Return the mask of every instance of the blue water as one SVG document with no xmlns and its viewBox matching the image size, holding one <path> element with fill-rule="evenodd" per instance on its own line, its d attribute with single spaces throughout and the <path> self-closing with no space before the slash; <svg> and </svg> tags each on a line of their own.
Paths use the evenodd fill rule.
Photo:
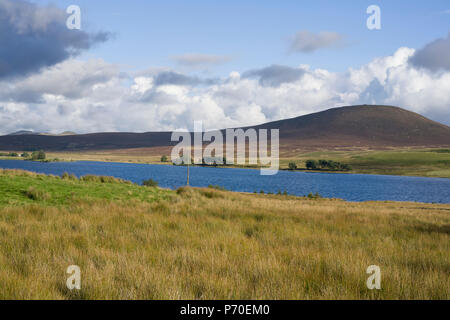
<svg viewBox="0 0 450 320">
<path fill-rule="evenodd" d="M 377 175 L 314 173 L 281 171 L 273 176 L 261 176 L 259 170 L 247 169 L 213 168 L 203 167 L 190 167 L 190 185 L 201 187 L 211 185 L 218 185 L 234 191 L 257 192 L 261 190 L 274 193 L 286 190 L 289 194 L 302 196 L 312 192 L 326 197 L 339 198 L 351 201 L 385 200 L 422 202 L 433 203 L 450 203 L 450 179 Z M 60 175 L 65 172 L 72 173 L 78 176 L 89 174 L 113 176 L 140 183 L 145 179 L 151 178 L 159 182 L 160 187 L 176 188 L 186 184 L 186 167 L 167 165 L 159 165 L 116 163 L 82 161 L 78 162 L 60 162 L 46 163 L 16 160 L 0 160 L 0 168 L 21 169 L 48 174 Z"/>
</svg>

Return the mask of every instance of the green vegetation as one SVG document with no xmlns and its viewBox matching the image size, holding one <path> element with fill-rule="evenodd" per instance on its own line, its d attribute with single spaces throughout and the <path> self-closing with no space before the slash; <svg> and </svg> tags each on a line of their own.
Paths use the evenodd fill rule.
<svg viewBox="0 0 450 320">
<path fill-rule="evenodd" d="M 158 186 L 158 182 L 152 179 L 147 179 L 149 180 L 144 180 L 142 183 L 143 186 L 152 187 L 156 187 Z"/>
<path fill-rule="evenodd" d="M 18 170 L 6 170 L 0 169 L 0 206 L 20 206 L 33 204 L 36 200 L 40 200 L 39 205 L 46 206 L 55 206 L 66 205 L 80 200 L 87 201 L 101 200 L 122 201 L 131 201 L 135 200 L 144 201 L 151 201 L 161 198 L 166 198 L 170 192 L 161 190 L 156 188 L 143 188 L 128 181 L 112 177 L 96 176 L 90 175 L 84 176 L 79 179 L 72 175 L 64 174 L 60 177 L 51 175 L 49 176 Z M 40 199 L 39 194 L 35 200 L 31 193 L 42 192 L 48 193 L 45 199 Z"/>
<path fill-rule="evenodd" d="M 289 170 L 296 170 L 297 168 L 297 166 L 295 162 L 290 162 L 288 166 Z"/>
<path fill-rule="evenodd" d="M 0 157 L 18 157 L 19 155 L 18 153 L 14 152 L 0 152 Z"/>
<path fill-rule="evenodd" d="M 214 189 L 217 190 L 226 191 L 228 190 L 224 187 L 216 185 L 209 185 L 208 188 Z"/>
<path fill-rule="evenodd" d="M 306 160 L 305 165 L 306 163 L 306 169 L 309 170 L 318 170 L 337 171 L 349 171 L 352 169 L 350 165 L 331 160 Z"/>
<path fill-rule="evenodd" d="M 344 163 L 348 165 L 351 173 L 379 174 L 394 175 L 438 177 L 450 178 L 450 153 L 445 149 L 424 149 L 418 150 L 416 149 L 406 150 L 389 150 L 381 151 L 377 150 L 343 151 L 318 151 L 299 154 L 294 158 L 284 158 L 280 159 L 280 164 L 281 168 L 289 169 L 289 163 L 295 161 L 306 168 L 306 161 L 312 159 L 330 159 L 334 162 Z M 316 161 L 316 169 L 321 165 Z"/>
<path fill-rule="evenodd" d="M 40 150 L 42 151 L 36 151 L 32 152 L 31 159 L 34 160 L 44 160 L 46 159 L 46 155 L 44 151 Z"/>
<path fill-rule="evenodd" d="M 164 154 L 161 158 L 161 162 L 168 162 L 168 157 L 165 155 Z"/>
<path fill-rule="evenodd" d="M 0 299 L 315 299 L 449 299 L 450 286 L 448 245 L 449 241 L 450 205 L 382 202 L 352 203 L 312 195 L 308 198 L 279 195 L 233 193 L 212 188 L 198 189 L 184 187 L 174 191 L 136 185 L 119 179 L 91 176 L 78 179 L 42 175 L 16 170 L 0 170 L 0 295 Z M 80 291 L 69 291 L 65 285 L 67 279 L 66 268 L 74 264 L 81 267 L 82 282 Z M 374 264 L 380 266 L 382 273 L 381 290 L 368 290 L 366 268 Z"/>
</svg>

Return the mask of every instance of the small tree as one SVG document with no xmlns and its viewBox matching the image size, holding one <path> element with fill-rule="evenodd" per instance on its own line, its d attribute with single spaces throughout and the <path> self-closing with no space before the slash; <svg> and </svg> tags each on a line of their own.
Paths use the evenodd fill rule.
<svg viewBox="0 0 450 320">
<path fill-rule="evenodd" d="M 152 179 L 147 179 L 149 180 L 144 180 L 142 183 L 143 186 L 152 187 L 156 187 L 158 186 L 158 182 Z"/>
<path fill-rule="evenodd" d="M 297 168 L 297 166 L 295 162 L 291 162 L 288 164 L 289 170 L 296 170 Z"/>
<path fill-rule="evenodd" d="M 168 159 L 166 155 L 163 155 L 161 158 L 161 162 L 168 162 Z"/>
<path fill-rule="evenodd" d="M 306 163 L 306 167 L 308 170 L 312 170 L 317 169 L 317 162 L 314 160 L 307 160 Z"/>
<path fill-rule="evenodd" d="M 29 157 L 29 153 L 27 152 L 23 152 L 21 156 L 24 158 L 28 158 Z"/>
<path fill-rule="evenodd" d="M 44 160 L 46 159 L 46 155 L 44 151 L 40 150 L 42 151 L 34 151 L 32 154 L 32 160 Z"/>
<path fill-rule="evenodd" d="M 319 160 L 319 164 L 321 168 L 325 168 L 328 167 L 328 161 L 326 160 Z"/>
</svg>

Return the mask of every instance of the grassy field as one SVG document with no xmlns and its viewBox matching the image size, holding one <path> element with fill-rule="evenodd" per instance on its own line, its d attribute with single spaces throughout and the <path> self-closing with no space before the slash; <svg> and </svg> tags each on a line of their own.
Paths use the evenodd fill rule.
<svg viewBox="0 0 450 320">
<path fill-rule="evenodd" d="M 336 161 L 349 164 L 352 168 L 351 173 L 377 174 L 394 175 L 417 176 L 450 178 L 450 149 L 433 149 L 413 150 L 406 149 L 404 150 L 385 150 L 381 151 L 373 150 L 343 151 L 324 151 L 312 152 L 300 154 L 296 157 L 282 158 L 280 162 L 281 167 L 286 168 L 289 162 L 296 162 L 299 167 L 305 167 L 305 161 L 309 159 L 316 160 L 323 159 Z"/>
<path fill-rule="evenodd" d="M 450 256 L 449 252 L 450 205 L 383 202 L 353 203 L 329 199 L 311 199 L 287 196 L 234 193 L 220 190 L 182 188 L 175 191 L 135 185 L 115 179 L 90 177 L 80 180 L 66 175 L 64 179 L 19 171 L 0 170 L 0 299 L 126 299 L 342 299 L 450 299 Z M 82 282 L 80 291 L 66 289 L 66 270 L 69 265 L 80 265 Z M 366 269 L 370 264 L 381 267 L 381 290 L 368 290 Z"/>
</svg>

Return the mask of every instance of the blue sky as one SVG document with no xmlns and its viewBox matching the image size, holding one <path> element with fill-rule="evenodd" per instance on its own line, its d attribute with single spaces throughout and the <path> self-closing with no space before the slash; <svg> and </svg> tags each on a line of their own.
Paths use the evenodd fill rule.
<svg viewBox="0 0 450 320">
<path fill-rule="evenodd" d="M 212 74 L 224 75 L 232 71 L 243 71 L 273 64 L 295 66 L 307 64 L 314 68 L 322 68 L 332 71 L 340 71 L 367 63 L 373 58 L 389 55 L 402 46 L 419 48 L 434 39 L 445 36 L 450 28 L 450 14 L 442 13 L 450 9 L 450 3 L 444 0 L 432 1 L 411 1 L 407 0 L 385 1 L 365 0 L 315 1 L 200 1 L 98 0 L 57 0 L 57 6 L 64 8 L 72 4 L 78 4 L 82 11 L 83 29 L 90 31 L 104 30 L 115 33 L 114 39 L 87 52 L 82 58 L 100 57 L 111 63 L 121 64 L 126 68 L 142 70 L 149 67 L 162 66 L 176 66 L 171 57 L 188 53 L 199 53 L 230 56 L 231 60 L 227 63 L 208 70 Z M 330 48 L 310 53 L 288 53 L 289 41 L 294 34 L 301 30 L 308 30 L 312 32 L 331 31 L 344 35 L 344 47 Z M 382 30 L 371 31 L 366 28 L 366 8 L 372 4 L 380 5 L 382 17 Z M 56 3 L 46 0 L 34 2 L 41 4 Z"/>
</svg>

